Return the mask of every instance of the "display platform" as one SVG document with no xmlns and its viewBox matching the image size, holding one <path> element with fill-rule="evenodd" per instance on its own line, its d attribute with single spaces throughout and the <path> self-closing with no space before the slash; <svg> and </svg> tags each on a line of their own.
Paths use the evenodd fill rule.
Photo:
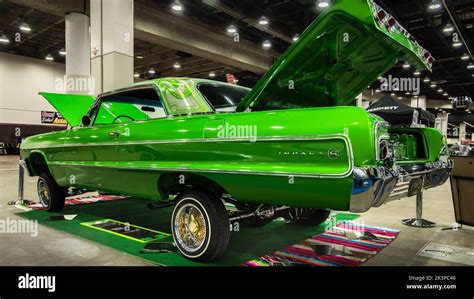
<svg viewBox="0 0 474 299">
<path fill-rule="evenodd" d="M 155 253 L 151 251 L 144 250 L 146 243 L 102 230 L 95 229 L 83 223 L 92 223 L 106 219 L 110 219 L 119 223 L 130 224 L 131 227 L 147 229 L 153 231 L 163 233 L 164 237 L 160 238 L 159 242 L 164 243 L 173 241 L 171 236 L 170 223 L 172 207 L 153 210 L 147 209 L 148 200 L 130 198 L 121 200 L 107 201 L 97 201 L 93 203 L 67 206 L 62 213 L 51 213 L 41 210 L 35 210 L 17 213 L 20 216 L 32 220 L 36 220 L 41 224 L 112 248 L 158 265 L 167 266 L 239 266 L 259 258 L 289 247 L 311 238 L 315 238 L 324 233 L 327 227 L 333 224 L 357 219 L 360 215 L 345 213 L 335 214 L 332 220 L 317 227 L 303 227 L 287 223 L 282 219 L 278 219 L 267 225 L 259 228 L 247 227 L 242 224 L 237 231 L 232 231 L 228 251 L 224 257 L 218 261 L 210 263 L 202 263 L 191 261 L 185 258 L 178 252 Z M 52 215 L 77 215 L 72 220 L 50 221 Z M 371 255 L 362 257 L 360 261 L 364 261 L 378 253 L 382 247 Z M 355 242 L 368 242 L 360 240 Z M 338 245 L 344 245 L 344 241 Z M 333 248 L 337 251 L 337 246 Z M 274 263 L 278 265 L 282 263 Z"/>
</svg>

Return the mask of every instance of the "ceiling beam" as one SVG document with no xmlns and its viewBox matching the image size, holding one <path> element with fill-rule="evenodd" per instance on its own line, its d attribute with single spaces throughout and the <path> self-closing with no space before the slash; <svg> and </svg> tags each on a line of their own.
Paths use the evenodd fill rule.
<svg viewBox="0 0 474 299">
<path fill-rule="evenodd" d="M 259 24 L 257 20 L 250 18 L 234 9 L 224 4 L 219 1 L 211 0 L 203 0 L 202 2 L 211 7 L 247 24 L 250 26 L 267 33 L 274 37 L 278 38 L 288 43 L 293 43 L 293 38 L 286 35 L 278 31 L 271 28 L 271 27 Z"/>
</svg>

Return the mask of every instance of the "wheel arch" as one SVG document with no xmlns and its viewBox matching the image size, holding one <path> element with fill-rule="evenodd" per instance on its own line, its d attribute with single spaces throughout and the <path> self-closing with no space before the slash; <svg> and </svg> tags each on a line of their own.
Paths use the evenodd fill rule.
<svg viewBox="0 0 474 299">
<path fill-rule="evenodd" d="M 30 175 L 33 176 L 38 176 L 42 173 L 47 173 L 51 175 L 52 173 L 48 165 L 47 161 L 46 156 L 43 152 L 37 150 L 31 152 L 28 158 L 25 159 L 25 161 L 29 167 Z"/>
</svg>

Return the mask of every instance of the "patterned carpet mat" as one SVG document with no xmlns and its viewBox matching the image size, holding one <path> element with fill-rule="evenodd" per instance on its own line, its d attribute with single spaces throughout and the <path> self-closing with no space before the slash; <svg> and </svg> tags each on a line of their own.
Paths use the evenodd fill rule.
<svg viewBox="0 0 474 299">
<path fill-rule="evenodd" d="M 66 198 L 65 206 L 72 206 L 89 204 L 103 202 L 108 202 L 128 198 L 123 196 L 108 195 L 92 194 L 88 194 L 84 195 L 76 196 Z M 33 202 L 29 201 L 25 201 L 23 204 L 19 204 L 15 205 L 16 207 L 27 211 L 36 210 L 45 210 L 41 203 Z"/>
<path fill-rule="evenodd" d="M 299 243 L 253 260 L 244 263 L 243 266 L 257 267 L 268 266 L 358 266 L 365 262 L 379 253 L 396 239 L 400 231 L 396 230 L 369 226 L 350 221 L 344 221 L 339 224 L 331 228 L 326 232 Z"/>
</svg>

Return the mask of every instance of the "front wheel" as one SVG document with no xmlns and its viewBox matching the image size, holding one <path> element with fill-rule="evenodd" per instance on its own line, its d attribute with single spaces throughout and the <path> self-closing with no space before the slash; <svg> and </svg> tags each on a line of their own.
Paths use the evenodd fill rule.
<svg viewBox="0 0 474 299">
<path fill-rule="evenodd" d="M 223 204 L 219 199 L 198 191 L 189 191 L 179 196 L 175 207 L 173 211 L 171 224 L 173 237 L 178 248 L 183 255 L 190 259 L 200 261 L 210 261 L 220 258 L 225 252 L 228 245 L 230 234 L 230 224 L 226 209 Z"/>
<path fill-rule="evenodd" d="M 292 208 L 285 217 L 288 220 L 292 223 L 299 224 L 307 226 L 317 226 L 324 222 L 329 218 L 330 214 L 330 210 L 313 209 L 305 208 Z"/>
<path fill-rule="evenodd" d="M 44 173 L 39 176 L 37 183 L 37 190 L 39 199 L 45 210 L 49 212 L 58 212 L 63 210 L 65 202 L 66 193 L 64 189 L 58 185 L 52 177 L 48 173 Z"/>
</svg>

